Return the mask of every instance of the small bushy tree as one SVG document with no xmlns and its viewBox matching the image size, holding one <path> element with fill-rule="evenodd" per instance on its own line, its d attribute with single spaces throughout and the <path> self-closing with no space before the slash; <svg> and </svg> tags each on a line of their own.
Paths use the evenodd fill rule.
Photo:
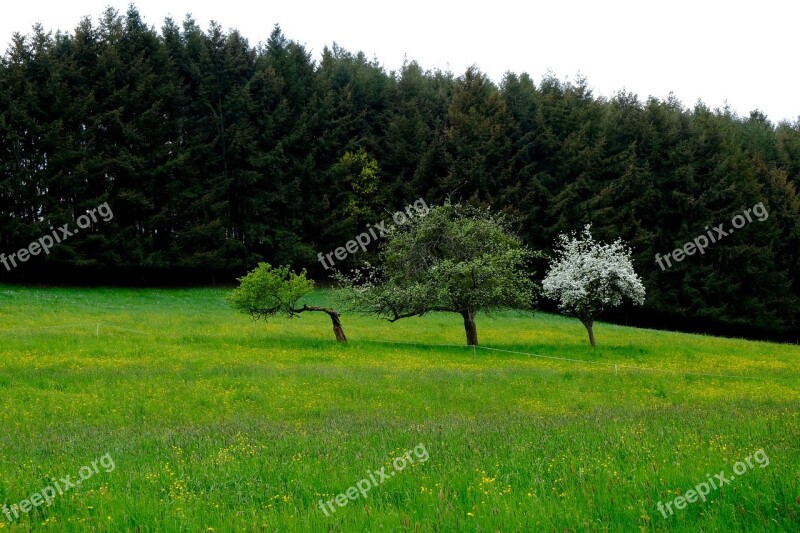
<svg viewBox="0 0 800 533">
<path fill-rule="evenodd" d="M 557 301 L 560 309 L 566 313 L 577 317 L 587 329 L 591 346 L 595 347 L 593 328 L 594 321 L 604 310 L 618 306 L 626 299 L 639 306 L 645 300 L 645 290 L 641 280 L 634 270 L 631 259 L 631 250 L 619 239 L 609 244 L 600 243 L 594 240 L 587 224 L 581 236 L 561 234 L 558 238 L 556 248 L 556 255 L 542 284 L 543 294 L 549 298 Z"/>
<path fill-rule="evenodd" d="M 347 342 L 340 320 L 340 315 L 335 309 L 305 305 L 297 307 L 299 299 L 314 290 L 314 282 L 306 278 L 306 270 L 299 273 L 292 272 L 288 266 L 273 267 L 269 264 L 262 262 L 251 272 L 239 279 L 241 285 L 228 295 L 227 299 L 235 309 L 250 315 L 255 319 L 266 319 L 279 315 L 290 317 L 308 311 L 326 312 L 330 317 L 337 342 Z"/>
<path fill-rule="evenodd" d="M 350 277 L 339 275 L 343 296 L 349 307 L 379 316 L 393 322 L 402 318 L 420 316 L 433 311 L 455 312 L 463 316 L 467 345 L 478 345 L 478 338 L 475 318 L 478 311 L 488 312 L 503 309 L 532 309 L 534 302 L 534 287 L 526 272 L 530 252 L 514 234 L 503 216 L 486 210 L 447 203 L 441 206 L 432 207 L 426 217 L 415 217 L 409 224 L 393 227 L 380 256 L 380 263 Z"/>
</svg>

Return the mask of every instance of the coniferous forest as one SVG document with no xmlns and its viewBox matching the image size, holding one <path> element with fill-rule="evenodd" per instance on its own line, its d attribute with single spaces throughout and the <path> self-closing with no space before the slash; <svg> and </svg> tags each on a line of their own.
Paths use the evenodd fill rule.
<svg viewBox="0 0 800 533">
<path fill-rule="evenodd" d="M 426 70 L 411 60 L 395 73 L 362 55 L 331 45 L 316 61 L 309 50 L 275 28 L 265 43 L 255 46 L 237 33 L 212 24 L 205 29 L 189 17 L 181 23 L 167 19 L 159 29 L 149 26 L 133 7 L 124 15 L 109 9 L 99 20 L 83 19 L 72 32 L 51 33 L 38 26 L 31 33 L 15 35 L 0 64 L 0 252 L 14 252 L 106 201 L 114 213 L 113 222 L 96 224 L 14 270 L 0 269 L 1 280 L 56 283 L 92 280 L 120 285 L 229 282 L 262 260 L 306 269 L 318 280 L 329 276 L 316 259 L 419 197 L 431 205 L 450 200 L 489 206 L 515 217 L 519 232 L 531 249 L 549 252 L 557 235 L 591 223 L 593 235 L 602 240 L 625 239 L 633 248 L 636 269 L 645 281 L 647 300 L 643 310 L 624 309 L 611 318 L 632 324 L 795 340 L 800 329 L 800 122 L 774 124 L 756 110 L 746 117 L 698 103 L 689 108 L 674 97 L 645 99 L 623 91 L 607 99 L 593 95 L 589 80 L 533 79 L 526 74 L 508 73 L 497 85 L 476 66 L 461 74 Z M 654 259 L 679 247 L 761 201 L 769 213 L 670 268 L 661 269 Z M 545 262 L 534 268 L 540 280 Z"/>
</svg>

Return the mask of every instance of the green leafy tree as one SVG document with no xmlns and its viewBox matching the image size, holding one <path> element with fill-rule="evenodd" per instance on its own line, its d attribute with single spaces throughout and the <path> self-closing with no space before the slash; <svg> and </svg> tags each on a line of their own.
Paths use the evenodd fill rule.
<svg viewBox="0 0 800 533">
<path fill-rule="evenodd" d="M 306 270 L 299 273 L 292 272 L 288 266 L 273 267 L 269 264 L 261 262 L 252 272 L 239 279 L 241 285 L 228 295 L 227 299 L 236 310 L 250 315 L 255 320 L 261 319 L 265 320 L 275 316 L 284 316 L 291 317 L 307 311 L 325 312 L 331 319 L 335 336 L 338 342 L 348 342 L 340 321 L 340 314 L 332 308 L 304 305 L 298 308 L 298 302 L 306 295 L 314 290 L 314 281 L 306 278 Z"/>
<path fill-rule="evenodd" d="M 425 217 L 415 217 L 409 224 L 393 228 L 381 253 L 381 264 L 349 276 L 339 275 L 343 299 L 351 308 L 380 316 L 392 322 L 404 318 L 423 315 L 431 311 L 453 312 L 462 314 L 468 345 L 478 345 L 478 337 L 475 318 L 478 311 L 489 312 L 502 309 L 530 310 L 534 301 L 534 286 L 526 274 L 526 263 L 532 254 L 512 231 L 505 217 L 487 210 L 447 203 L 432 208 Z"/>
</svg>

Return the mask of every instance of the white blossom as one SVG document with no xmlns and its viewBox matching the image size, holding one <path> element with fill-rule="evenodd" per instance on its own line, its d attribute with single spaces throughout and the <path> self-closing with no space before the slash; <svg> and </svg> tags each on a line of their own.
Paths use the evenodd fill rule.
<svg viewBox="0 0 800 533">
<path fill-rule="evenodd" d="M 645 298 L 645 289 L 639 276 L 635 273 L 631 259 L 631 250 L 619 239 L 609 244 L 594 241 L 588 224 L 580 237 L 562 234 L 558 237 L 556 255 L 543 282 L 542 287 L 544 295 L 557 301 L 560 309 L 564 312 L 578 317 L 588 327 L 598 315 L 607 309 L 618 306 L 626 299 L 637 305 L 641 305 Z"/>
</svg>

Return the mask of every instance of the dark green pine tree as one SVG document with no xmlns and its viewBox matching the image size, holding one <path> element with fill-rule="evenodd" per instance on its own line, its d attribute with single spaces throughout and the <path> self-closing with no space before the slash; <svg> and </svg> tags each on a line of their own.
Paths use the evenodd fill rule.
<svg viewBox="0 0 800 533">
<path fill-rule="evenodd" d="M 513 122 L 497 87 L 476 68 L 472 67 L 457 81 L 448 111 L 446 128 L 444 133 L 447 151 L 448 174 L 439 181 L 438 195 L 451 196 L 455 199 L 462 198 L 491 204 L 503 199 L 511 184 L 511 168 L 509 162 L 511 158 Z"/>
<path fill-rule="evenodd" d="M 399 206 L 409 199 L 423 196 L 427 202 L 440 203 L 445 199 L 430 189 L 437 180 L 448 174 L 443 133 L 450 99 L 454 85 L 453 77 L 440 72 L 424 72 L 418 63 L 410 62 L 403 65 L 396 80 L 389 108 L 383 119 L 386 123 L 380 160 L 381 167 L 386 175 L 395 178 L 387 184 L 390 189 L 387 199 L 394 206 Z"/>
<path fill-rule="evenodd" d="M 542 133 L 543 123 L 537 120 L 538 116 L 537 109 L 541 96 L 534 82 L 528 74 L 517 75 L 513 73 L 508 73 L 501 84 L 501 92 L 507 108 L 513 120 L 511 170 L 514 181 L 508 195 L 514 199 L 515 213 L 522 222 L 521 234 L 525 237 L 527 242 L 539 248 L 549 246 L 550 242 L 543 237 L 543 228 L 546 218 L 546 208 L 552 201 L 552 191 L 542 182 L 541 173 L 542 163 L 546 156 L 537 141 Z"/>
<path fill-rule="evenodd" d="M 300 45 L 287 39 L 277 26 L 257 58 L 255 74 L 249 85 L 252 102 L 251 121 L 255 131 L 255 145 L 248 162 L 256 171 L 243 186 L 237 199 L 240 203 L 245 241 L 250 251 L 279 264 L 312 264 L 316 255 L 312 244 L 317 239 L 306 225 L 307 209 L 314 209 L 312 201 L 320 196 L 320 191 L 315 190 L 316 163 L 314 156 L 314 138 L 311 121 L 315 110 L 312 103 L 315 80 L 314 68 L 309 53 Z"/>
</svg>

